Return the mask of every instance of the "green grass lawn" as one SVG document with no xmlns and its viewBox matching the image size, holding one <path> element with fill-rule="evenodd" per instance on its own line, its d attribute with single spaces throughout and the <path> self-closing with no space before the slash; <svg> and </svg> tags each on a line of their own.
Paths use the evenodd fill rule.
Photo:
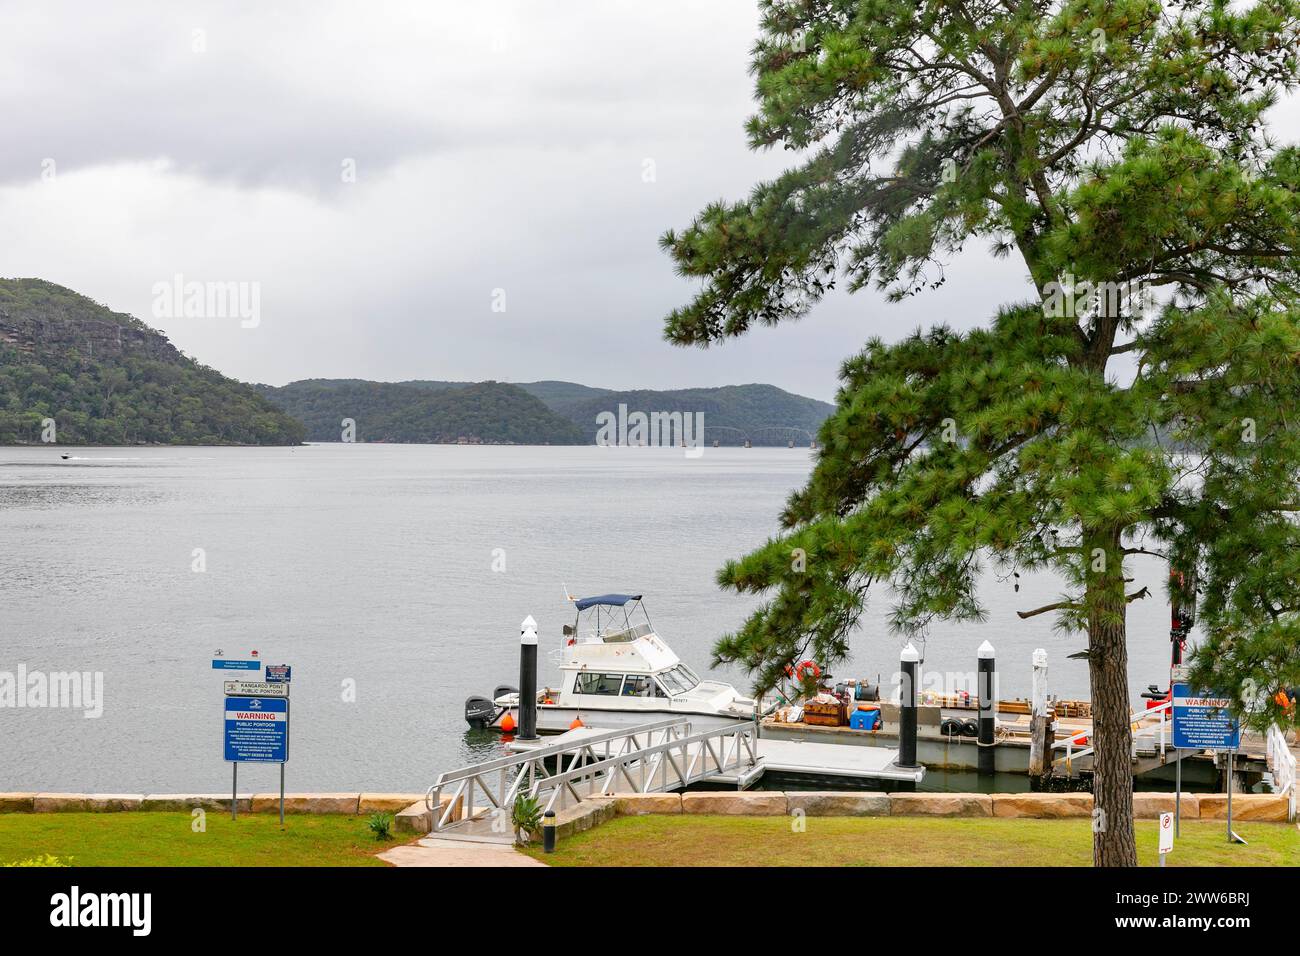
<svg viewBox="0 0 1300 956">
<path fill-rule="evenodd" d="M 777 866 L 788 865 L 927 866 L 1091 866 L 1091 820 L 967 819 L 908 817 L 806 817 L 806 832 L 793 832 L 791 817 L 740 817 L 681 815 L 650 815 L 638 817 L 621 817 L 560 842 L 555 853 L 545 857 L 537 846 L 525 851 L 554 866 Z M 1300 832 L 1293 824 L 1237 823 L 1234 828 L 1250 845 L 1228 845 L 1224 821 L 1185 821 L 1168 866 L 1300 866 Z M 1156 864 L 1157 831 L 1155 821 L 1139 821 L 1136 826 L 1140 865 Z"/>
<path fill-rule="evenodd" d="M 205 832 L 193 832 L 190 812 L 46 813 L 0 813 L 0 866 L 49 854 L 78 866 L 385 866 L 375 855 L 402 841 L 378 842 L 367 828 L 366 816 L 288 815 L 282 832 L 277 814 L 247 814 L 232 822 L 228 814 L 207 812 Z"/>
</svg>

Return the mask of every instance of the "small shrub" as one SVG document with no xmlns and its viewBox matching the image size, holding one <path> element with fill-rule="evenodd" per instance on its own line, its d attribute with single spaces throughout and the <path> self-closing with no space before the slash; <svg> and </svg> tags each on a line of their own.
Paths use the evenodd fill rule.
<svg viewBox="0 0 1300 956">
<path fill-rule="evenodd" d="M 392 828 L 394 819 L 392 814 L 387 812 L 378 812 L 371 815 L 368 820 L 368 827 L 375 835 L 376 840 L 382 841 L 392 839 Z"/>
<path fill-rule="evenodd" d="M 4 867 L 70 867 L 72 863 L 72 857 L 65 859 L 49 854 L 44 854 L 39 856 L 10 863 L 0 864 Z"/>
<path fill-rule="evenodd" d="M 525 842 L 537 835 L 541 828 L 542 812 L 540 801 L 525 794 L 519 794 L 516 799 L 512 811 L 512 822 L 521 838 L 521 842 Z"/>
</svg>

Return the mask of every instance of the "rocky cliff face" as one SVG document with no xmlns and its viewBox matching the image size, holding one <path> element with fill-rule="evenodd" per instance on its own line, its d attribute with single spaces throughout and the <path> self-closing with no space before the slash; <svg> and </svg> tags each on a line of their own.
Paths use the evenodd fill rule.
<svg viewBox="0 0 1300 956">
<path fill-rule="evenodd" d="M 35 354 L 50 351 L 76 350 L 87 358 L 103 358 L 127 355 L 164 361 L 182 361 L 182 355 L 162 334 L 138 325 L 128 316 L 122 316 L 123 322 L 68 315 L 64 310 L 49 308 L 47 314 L 28 312 L 17 316 L 0 305 L 0 341 L 21 352 Z"/>
<path fill-rule="evenodd" d="M 127 315 L 109 311 L 77 295 L 57 295 L 46 300 L 35 300 L 18 310 L 8 303 L 0 302 L 0 342 L 29 355 L 40 352 L 76 350 L 88 358 L 116 358 L 127 355 L 164 362 L 182 362 L 181 353 L 165 337 Z M 18 280 L 38 290 L 43 286 L 54 291 L 60 287 L 38 280 Z"/>
</svg>

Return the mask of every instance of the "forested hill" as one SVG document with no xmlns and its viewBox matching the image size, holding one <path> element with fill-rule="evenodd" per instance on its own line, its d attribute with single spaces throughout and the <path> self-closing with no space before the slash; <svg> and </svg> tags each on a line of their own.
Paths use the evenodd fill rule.
<svg viewBox="0 0 1300 956">
<path fill-rule="evenodd" d="M 584 441 L 581 431 L 520 387 L 505 383 L 428 383 L 424 388 L 407 383 L 317 379 L 294 382 L 282 387 L 257 386 L 264 396 L 305 424 L 309 441 L 340 441 L 346 419 L 354 423 L 353 441 L 366 442 L 534 444 L 578 444 Z"/>
<path fill-rule="evenodd" d="M 347 379 L 311 379 L 279 387 L 238 383 L 180 353 L 162 334 L 129 315 L 117 313 L 73 291 L 39 279 L 0 279 L 0 444 L 40 443 L 51 419 L 57 444 L 296 444 L 304 440 L 339 441 L 347 418 L 356 424 L 351 437 L 358 441 L 529 444 L 593 444 L 603 421 L 621 412 L 704 414 L 705 443 L 767 445 L 808 442 L 833 407 L 765 384 L 663 391 L 607 389 L 558 380 L 527 383 L 420 381 L 394 383 Z"/>
<path fill-rule="evenodd" d="M 129 315 L 117 313 L 73 291 L 39 279 L 0 279 L 0 444 L 41 443 L 47 418 L 55 422 L 54 438 L 58 444 L 299 444 L 303 438 L 303 426 L 258 395 L 256 391 L 184 356 L 161 334 Z"/>
<path fill-rule="evenodd" d="M 516 384 L 415 380 L 393 383 L 346 379 L 311 379 L 280 387 L 258 386 L 268 398 L 307 424 L 309 440 L 340 441 L 343 419 L 355 420 L 357 441 L 438 442 L 463 440 L 539 444 L 594 444 L 603 416 L 617 416 L 621 405 L 630 413 L 678 412 L 704 415 L 704 442 L 738 446 L 748 439 L 755 445 L 807 444 L 834 407 L 763 384 L 658 391 L 650 390 L 619 391 L 562 381 L 544 381 Z"/>
<path fill-rule="evenodd" d="M 807 444 L 834 409 L 827 403 L 793 394 L 768 384 L 757 384 L 672 390 L 640 390 L 618 391 L 575 386 L 571 383 L 540 382 L 522 385 L 583 430 L 589 441 L 594 441 L 598 427 L 598 416 L 606 412 L 617 414 L 622 404 L 629 411 L 703 414 L 705 444 L 740 445 L 747 439 L 754 445 Z"/>
</svg>

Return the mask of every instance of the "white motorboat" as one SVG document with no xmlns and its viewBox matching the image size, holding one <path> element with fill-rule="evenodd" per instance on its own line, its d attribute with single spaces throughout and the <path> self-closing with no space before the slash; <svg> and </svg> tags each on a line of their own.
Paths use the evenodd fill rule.
<svg viewBox="0 0 1300 956">
<path fill-rule="evenodd" d="M 544 687 L 538 692 L 537 725 L 538 733 L 561 733 L 578 726 L 617 729 L 677 716 L 689 716 L 700 729 L 723 722 L 754 719 L 757 701 L 740 693 L 734 686 L 720 681 L 701 679 L 689 665 L 683 663 L 653 628 L 639 594 L 606 594 L 573 600 L 577 614 L 574 625 L 564 627 L 562 645 L 557 655 L 561 674 L 558 687 Z M 466 701 L 465 714 L 468 724 L 481 728 L 494 727 L 507 732 L 518 726 L 519 693 L 515 687 L 499 686 L 492 698 L 472 697 Z"/>
</svg>

